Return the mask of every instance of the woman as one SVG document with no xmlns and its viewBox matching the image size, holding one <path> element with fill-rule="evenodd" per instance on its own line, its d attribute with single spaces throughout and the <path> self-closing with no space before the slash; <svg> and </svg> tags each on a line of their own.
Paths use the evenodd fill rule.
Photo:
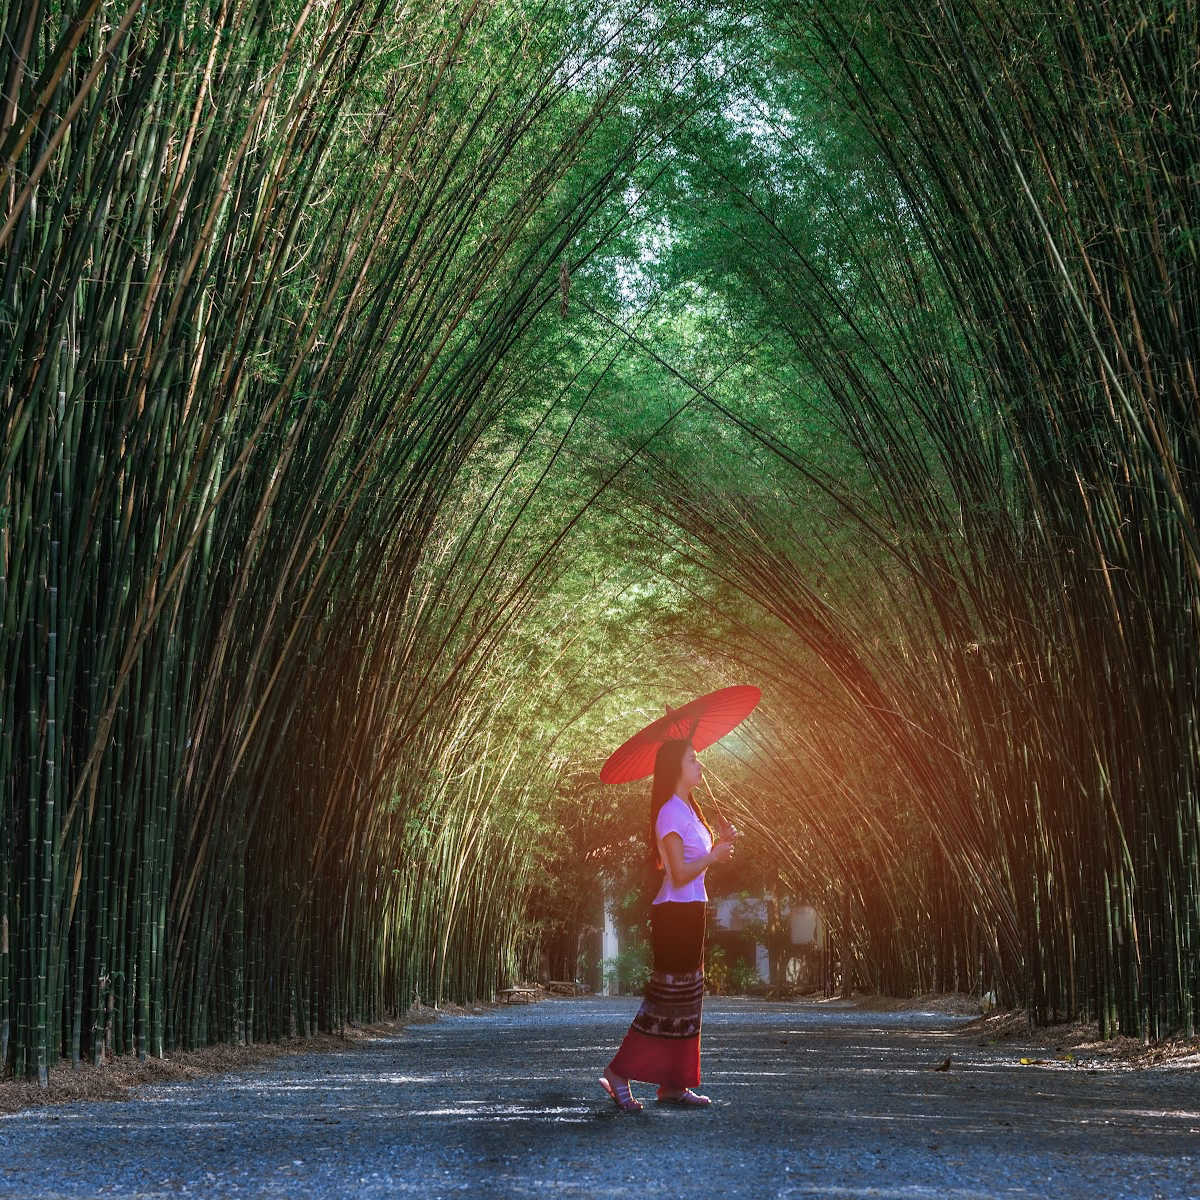
<svg viewBox="0 0 1200 1200">
<path fill-rule="evenodd" d="M 667 741 L 657 751 L 651 795 L 649 842 L 656 866 L 664 869 L 664 879 L 651 908 L 653 968 L 641 1006 L 614 1059 L 608 1064 L 599 1082 L 622 1111 L 639 1111 L 644 1106 L 632 1095 L 629 1079 L 658 1083 L 658 1101 L 695 1106 L 709 1106 L 710 1099 L 691 1090 L 700 1083 L 700 1036 L 703 994 L 703 952 L 707 895 L 703 875 L 711 864 L 730 860 L 736 831 L 725 825 L 715 846 L 712 831 L 691 793 L 702 777 L 694 748 L 689 741 Z"/>
</svg>

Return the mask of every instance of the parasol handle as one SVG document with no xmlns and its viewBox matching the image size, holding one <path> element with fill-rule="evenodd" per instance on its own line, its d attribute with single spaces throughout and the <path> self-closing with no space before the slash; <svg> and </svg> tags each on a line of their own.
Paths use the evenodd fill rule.
<svg viewBox="0 0 1200 1200">
<path fill-rule="evenodd" d="M 725 816 L 716 800 L 711 788 L 708 783 L 706 776 L 702 776 L 701 781 L 706 791 L 721 824 L 733 830 L 731 822 Z"/>
</svg>

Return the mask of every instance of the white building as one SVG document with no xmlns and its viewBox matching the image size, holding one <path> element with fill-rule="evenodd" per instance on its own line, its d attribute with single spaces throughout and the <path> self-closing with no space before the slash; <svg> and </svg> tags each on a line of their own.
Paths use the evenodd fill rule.
<svg viewBox="0 0 1200 1200">
<path fill-rule="evenodd" d="M 714 930 L 734 934 L 740 933 L 747 936 L 743 939 L 724 938 L 718 931 L 713 940 L 732 948 L 740 939 L 746 947 L 753 946 L 753 966 L 761 982 L 770 983 L 769 949 L 765 939 L 768 916 L 767 900 L 762 897 L 723 897 L 713 902 L 710 916 Z M 790 945 L 794 951 L 818 950 L 822 944 L 822 931 L 818 913 L 814 907 L 785 899 L 779 902 L 779 917 L 790 936 Z"/>
</svg>

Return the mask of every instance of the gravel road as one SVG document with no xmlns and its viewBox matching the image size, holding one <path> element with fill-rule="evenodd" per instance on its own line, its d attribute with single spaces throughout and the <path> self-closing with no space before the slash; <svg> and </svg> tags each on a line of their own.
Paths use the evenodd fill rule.
<svg viewBox="0 0 1200 1200">
<path fill-rule="evenodd" d="M 390 1197 L 571 1198 L 712 1196 L 751 1200 L 852 1197 L 953 1200 L 1015 1196 L 1097 1200 L 1200 1197 L 1200 1072 L 1162 1067 L 1135 1071 L 1087 1060 L 1022 1066 L 1018 1058 L 1040 1052 L 1013 1046 L 981 1048 L 955 1032 L 963 1018 L 916 1012 L 876 1013 L 818 1005 L 709 999 L 704 1018 L 704 1089 L 716 1102 L 705 1112 L 655 1106 L 643 1084 L 644 1114 L 620 1114 L 594 1082 L 638 1007 L 636 999 L 588 997 L 513 1006 L 474 1016 L 450 1016 L 341 1051 L 278 1058 L 230 1075 L 140 1089 L 132 1101 L 85 1103 L 31 1110 L 0 1118 L 0 1197 Z M 950 1070 L 931 1070 L 950 1053 Z"/>
</svg>

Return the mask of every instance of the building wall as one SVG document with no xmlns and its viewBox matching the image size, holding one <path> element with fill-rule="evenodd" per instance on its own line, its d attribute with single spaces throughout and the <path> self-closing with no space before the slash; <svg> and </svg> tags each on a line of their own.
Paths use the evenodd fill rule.
<svg viewBox="0 0 1200 1200">
<path fill-rule="evenodd" d="M 620 949 L 619 933 L 609 898 L 606 894 L 605 898 L 601 954 L 602 962 L 616 959 Z M 602 973 L 603 985 L 603 994 L 608 995 L 618 994 L 615 979 L 610 975 Z"/>
</svg>

